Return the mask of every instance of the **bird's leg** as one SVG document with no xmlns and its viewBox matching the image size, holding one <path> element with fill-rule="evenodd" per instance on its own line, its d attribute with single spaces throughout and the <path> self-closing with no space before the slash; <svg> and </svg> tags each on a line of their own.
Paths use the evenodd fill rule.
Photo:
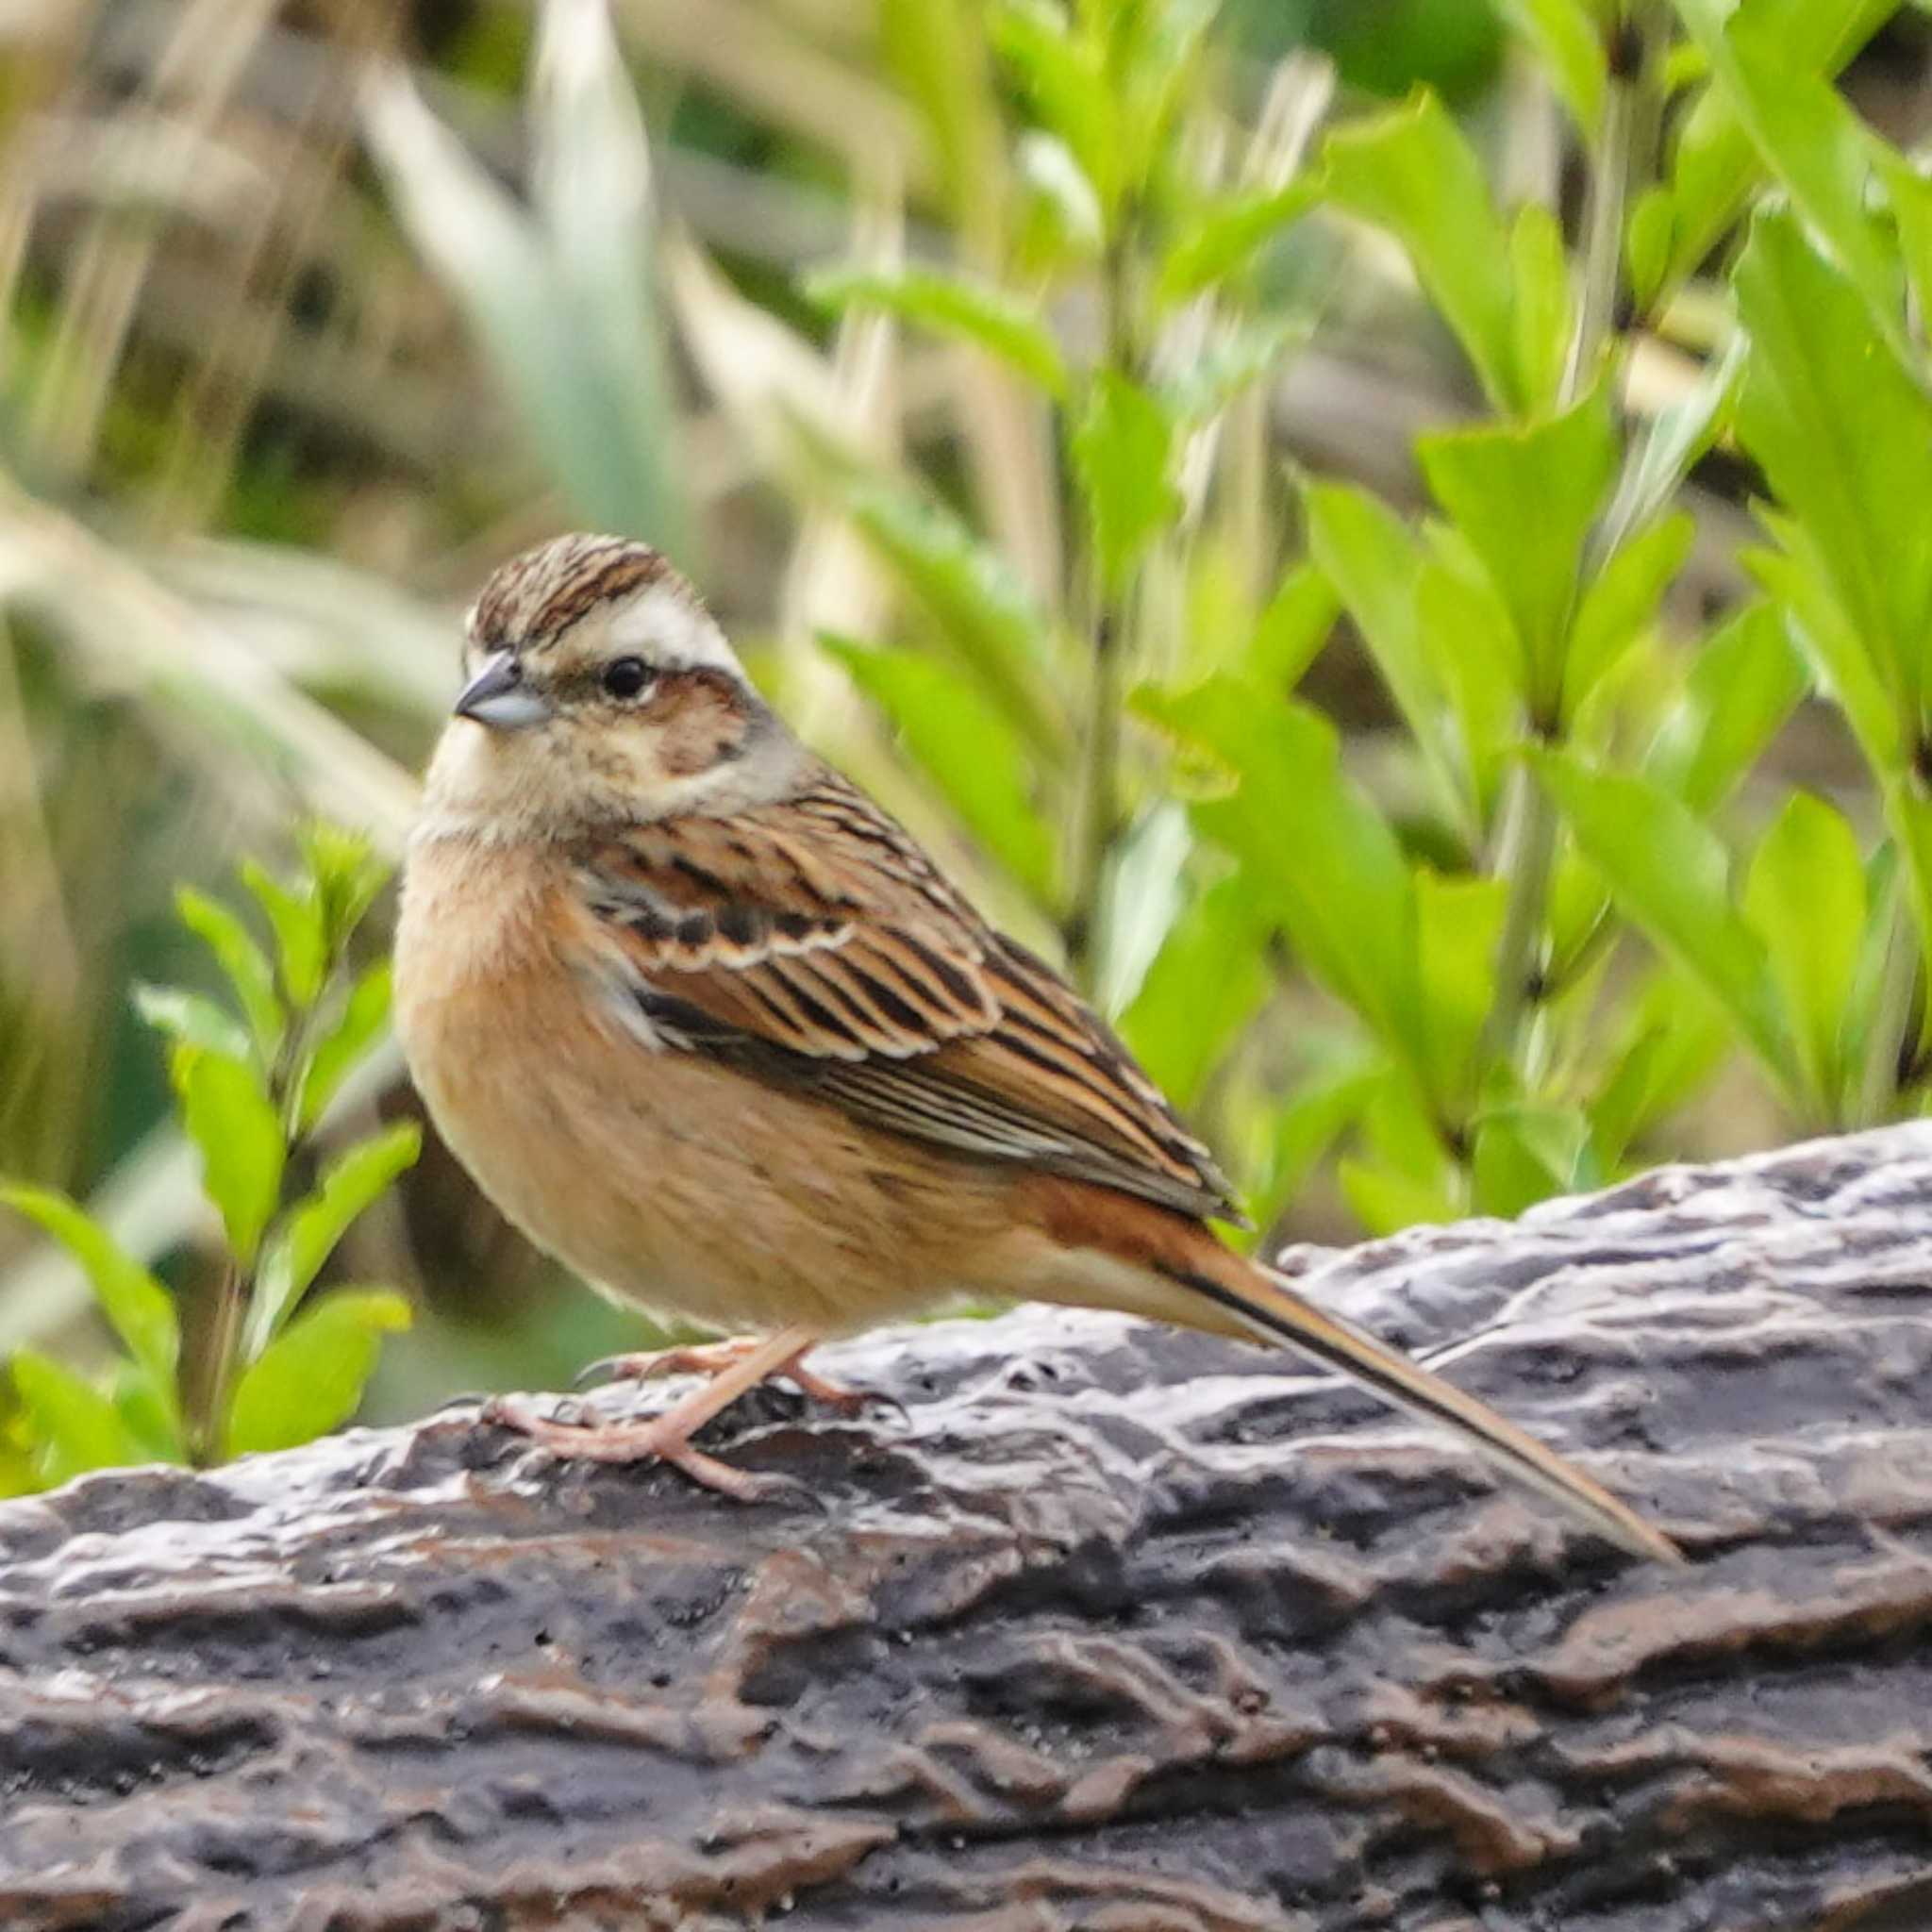
<svg viewBox="0 0 1932 1932">
<path fill-rule="evenodd" d="M 693 1446 L 689 1438 L 697 1430 L 749 1390 L 802 1355 L 817 1339 L 811 1330 L 795 1326 L 742 1346 L 729 1343 L 730 1358 L 704 1384 L 658 1416 L 641 1422 L 576 1425 L 538 1415 L 525 1404 L 499 1397 L 484 1407 L 484 1419 L 519 1431 L 560 1457 L 612 1462 L 661 1460 L 677 1467 L 698 1484 L 744 1500 L 757 1500 L 776 1489 L 795 1487 L 789 1480 L 738 1470 Z"/>
<path fill-rule="evenodd" d="M 607 1357 L 590 1364 L 575 1378 L 574 1387 L 582 1388 L 597 1380 L 643 1380 L 677 1374 L 700 1374 L 713 1378 L 766 1345 L 760 1338 L 739 1335 L 714 1341 Z M 816 1341 L 815 1337 L 798 1348 L 795 1354 L 769 1373 L 790 1379 L 805 1395 L 842 1415 L 857 1415 L 871 1406 L 886 1402 L 901 1407 L 893 1398 L 848 1389 L 804 1367 L 804 1357 Z"/>
</svg>

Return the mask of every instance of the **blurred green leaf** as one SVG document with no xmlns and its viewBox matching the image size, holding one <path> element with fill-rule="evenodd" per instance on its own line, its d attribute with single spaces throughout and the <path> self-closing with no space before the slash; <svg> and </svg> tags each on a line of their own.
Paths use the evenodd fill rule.
<svg viewBox="0 0 1932 1932">
<path fill-rule="evenodd" d="M 1872 769 L 1884 779 L 1894 780 L 1904 770 L 1907 754 L 1899 702 L 1868 639 L 1857 630 L 1838 596 L 1831 574 L 1809 529 L 1796 521 L 1760 507 L 1759 519 L 1779 541 L 1778 551 L 1752 550 L 1742 559 L 1749 574 L 1781 604 L 1793 636 L 1819 687 L 1840 709 Z"/>
<path fill-rule="evenodd" d="M 1136 815 L 1115 845 L 1102 884 L 1096 931 L 1090 943 L 1092 995 L 1104 1018 L 1113 1021 L 1135 997 L 1184 902 L 1184 877 L 1194 841 L 1186 810 L 1176 800 L 1161 799 Z"/>
<path fill-rule="evenodd" d="M 1290 349 L 1307 336 L 1309 324 L 1299 314 L 1287 312 L 1220 330 L 1178 375 L 1162 385 L 1160 395 L 1172 416 L 1182 425 L 1198 424 L 1218 415 L 1257 384 L 1267 378 Z"/>
<path fill-rule="evenodd" d="M 1096 372 L 1082 417 L 1072 437 L 1074 462 L 1087 507 L 1102 576 L 1112 591 L 1122 591 L 1154 535 L 1177 509 L 1178 494 L 1174 482 L 1174 425 L 1157 397 L 1110 368 Z"/>
<path fill-rule="evenodd" d="M 1599 1182 L 1601 1177 L 1589 1173 L 1590 1122 L 1578 1109 L 1551 1105 L 1520 1104 L 1499 1108 L 1486 1115 L 1475 1131 L 1472 1159 L 1473 1209 L 1478 1213 L 1512 1218 L 1541 1201 Z"/>
<path fill-rule="evenodd" d="M 1247 881 L 1239 872 L 1197 892 L 1176 919 L 1121 1021 L 1122 1034 L 1158 1086 L 1181 1108 L 1191 1106 L 1205 1082 L 1268 996 L 1272 982 L 1263 949 L 1266 927 Z"/>
<path fill-rule="evenodd" d="M 1389 1076 L 1387 1063 L 1378 1053 L 1357 1048 L 1335 1054 L 1293 1088 L 1274 1117 L 1267 1179 L 1267 1199 L 1257 1203 L 1256 1222 L 1268 1225 L 1274 1210 L 1293 1198 L 1339 1138 L 1360 1115 Z"/>
<path fill-rule="evenodd" d="M 1571 410 L 1529 425 L 1491 425 L 1421 437 L 1416 449 L 1431 489 L 1474 551 L 1510 613 L 1524 649 L 1533 708 L 1554 722 L 1562 687 L 1564 650 L 1587 541 L 1616 468 L 1617 437 L 1607 387 L 1600 385 Z"/>
<path fill-rule="evenodd" d="M 877 18 L 879 46 L 889 71 L 920 111 L 956 223 L 968 236 L 991 233 L 1002 194 L 1003 153 L 997 98 L 991 83 L 982 0 L 879 0 Z"/>
<path fill-rule="evenodd" d="M 965 667 L 1041 757 L 1056 762 L 1071 755 L 1071 734 L 1046 682 L 1049 622 L 1004 559 L 978 540 L 951 510 L 925 497 L 879 480 L 860 478 L 844 486 L 841 502 L 860 534 L 895 570 L 941 627 Z"/>
<path fill-rule="evenodd" d="M 1445 1224 L 1461 1218 L 1466 1210 L 1461 1203 L 1441 1186 L 1360 1158 L 1345 1157 L 1338 1164 L 1337 1176 L 1345 1199 L 1372 1240 L 1410 1226 Z"/>
<path fill-rule="evenodd" d="M 1627 1033 L 1609 1057 L 1608 1069 L 1590 1111 L 1596 1145 L 1603 1158 L 1613 1166 L 1622 1163 L 1631 1143 L 1686 1101 L 1709 1079 L 1724 1059 L 1731 1037 L 1724 1011 L 1694 976 L 1666 966 L 1651 975 L 1633 1008 Z"/>
<path fill-rule="evenodd" d="M 411 1317 L 408 1302 L 391 1291 L 346 1289 L 334 1291 L 296 1317 L 245 1371 L 237 1385 L 226 1422 L 224 1453 L 229 1457 L 296 1446 L 339 1426 L 353 1415 L 375 1361 L 382 1334 L 408 1328 Z"/>
<path fill-rule="evenodd" d="M 1805 692 L 1807 682 L 1803 663 L 1776 609 L 1762 602 L 1751 604 L 1721 627 L 1701 647 L 1678 700 L 1662 724 L 1645 759 L 1646 773 L 1697 813 L 1707 813 L 1724 802 L 1783 725 Z"/>
<path fill-rule="evenodd" d="M 1503 925 L 1507 882 L 1500 877 L 1445 876 L 1420 867 L 1415 879 L 1422 989 L 1429 1050 L 1429 1090 L 1441 1106 L 1459 1116 L 1474 1099 L 1479 1038 L 1493 1003 L 1495 959 Z"/>
<path fill-rule="evenodd" d="M 181 1432 L 174 1390 L 158 1387 L 149 1374 L 138 1364 L 125 1360 L 118 1365 L 109 1397 L 125 1426 L 141 1446 L 139 1460 L 180 1464 L 189 1459 Z"/>
<path fill-rule="evenodd" d="M 255 1057 L 256 1048 L 246 1028 L 227 1010 L 208 998 L 184 989 L 137 983 L 132 991 L 133 1005 L 142 1020 L 172 1040 L 204 1047 L 244 1060 Z"/>
<path fill-rule="evenodd" d="M 176 889 L 175 903 L 179 918 L 209 949 L 235 991 L 264 1063 L 271 1061 L 281 1044 L 286 1022 L 275 990 L 275 976 L 270 959 L 231 908 L 189 886 Z"/>
<path fill-rule="evenodd" d="M 1834 86 L 1813 64 L 1794 56 L 1784 6 L 1732 7 L 1729 0 L 1676 0 L 1677 9 L 1710 61 L 1714 77 L 1762 158 L 1785 185 L 1797 210 L 1824 241 L 1841 273 L 1863 300 L 1868 320 L 1902 358 L 1912 355 L 1903 325 L 1903 289 L 1896 257 L 1883 242 L 1866 206 L 1876 143 Z"/>
<path fill-rule="evenodd" d="M 1565 713 L 1572 716 L 1642 630 L 1654 622 L 1665 591 L 1690 556 L 1696 535 L 1695 521 L 1686 512 L 1677 512 L 1647 529 L 1609 558 L 1585 590 L 1575 616 L 1565 664 L 1563 695 Z"/>
<path fill-rule="evenodd" d="M 1015 158 L 1024 195 L 1017 252 L 1023 265 L 1053 268 L 1093 260 L 1106 242 L 1099 198 L 1074 153 L 1062 139 L 1042 129 L 1028 129 L 1020 139 Z"/>
<path fill-rule="evenodd" d="M 1305 561 L 1291 566 L 1258 618 L 1241 668 L 1242 675 L 1265 689 L 1287 691 L 1296 686 L 1331 634 L 1341 606 L 1327 575 Z"/>
<path fill-rule="evenodd" d="M 951 667 L 913 651 L 880 649 L 821 631 L 818 641 L 891 720 L 918 766 L 958 814 L 967 830 L 1048 909 L 1058 906 L 1059 893 L 1055 840 L 1039 804 L 1040 780 L 1025 745 L 1004 715 L 975 685 Z"/>
<path fill-rule="evenodd" d="M 318 1122 L 343 1081 L 376 1039 L 389 1020 L 392 998 L 392 969 L 387 958 L 375 961 L 358 976 L 332 1024 L 314 1039 L 304 1074 L 296 1110 L 296 1127 L 305 1132 Z"/>
<path fill-rule="evenodd" d="M 1422 565 L 1418 545 L 1407 526 L 1380 499 L 1354 485 L 1308 485 L 1303 492 L 1309 555 L 1339 592 L 1368 646 L 1375 666 L 1418 745 L 1444 813 L 1465 827 L 1473 823 L 1473 805 L 1457 777 L 1459 768 L 1450 735 L 1451 711 L 1436 666 L 1425 653 L 1418 621 L 1417 595 Z"/>
<path fill-rule="evenodd" d="M 253 860 L 243 860 L 240 874 L 268 917 L 277 941 L 278 981 L 291 1002 L 299 1008 L 311 1006 L 320 993 L 327 961 L 327 942 L 321 902 L 308 880 L 291 889 Z"/>
<path fill-rule="evenodd" d="M 1698 101 L 1678 133 L 1671 188 L 1674 204 L 1673 242 L 1667 281 L 1674 282 L 1695 272 L 1731 226 L 1762 169 L 1751 135 L 1741 123 L 1731 89 L 1714 83 Z M 1898 0 L 1838 0 L 1823 7 L 1814 0 L 1750 0 L 1750 39 L 1772 51 L 1789 74 L 1833 77 L 1896 9 Z M 1712 23 L 1721 17 L 1708 0 L 1678 0 L 1678 9 L 1692 28 L 1705 27 L 1700 45 L 1708 43 Z"/>
<path fill-rule="evenodd" d="M 376 855 L 366 833 L 325 821 L 311 821 L 298 829 L 297 840 L 317 898 L 325 954 L 340 953 L 391 874 L 390 861 Z"/>
<path fill-rule="evenodd" d="M 1105 225 L 1109 225 L 1120 195 L 1121 154 L 1115 132 L 1112 97 L 1107 80 L 1102 51 L 1095 37 L 1071 28 L 1065 15 L 1046 0 L 996 0 L 988 14 L 988 31 L 993 46 L 1016 76 L 1039 121 L 1066 143 L 1099 197 Z"/>
<path fill-rule="evenodd" d="M 1927 690 L 1925 660 L 1932 631 L 1932 529 L 1919 508 L 1932 499 L 1932 401 L 1894 358 L 1873 341 L 1868 313 L 1845 281 L 1809 245 L 1792 215 L 1759 212 L 1735 275 L 1740 311 L 1754 347 L 1737 411 L 1740 437 L 1763 467 L 1781 502 L 1803 523 L 1832 591 L 1898 707 L 1915 713 Z"/>
<path fill-rule="evenodd" d="M 1658 411 L 1628 456 L 1609 508 L 1605 512 L 1594 540 L 1597 555 L 1612 555 L 1625 548 L 1633 534 L 1647 525 L 1676 495 L 1695 463 L 1716 441 L 1733 405 L 1745 365 L 1748 343 L 1741 331 L 1733 330 L 1724 348 L 1686 392 Z"/>
<path fill-rule="evenodd" d="M 1543 413 L 1558 407 L 1574 323 L 1569 263 L 1560 225 L 1551 210 L 1532 202 L 1519 209 L 1509 234 L 1513 291 L 1514 358 L 1525 410 Z"/>
<path fill-rule="evenodd" d="M 1191 808 L 1197 826 L 1239 857 L 1260 907 L 1285 928 L 1313 974 L 1349 1004 L 1421 1079 L 1427 1061 L 1417 962 L 1414 892 L 1407 864 L 1387 822 L 1342 778 L 1334 727 L 1307 706 L 1224 675 L 1182 693 L 1142 691 L 1136 701 L 1158 724 L 1216 756 L 1241 781 L 1232 794 L 1198 800 Z"/>
<path fill-rule="evenodd" d="M 1764 943 L 1796 1045 L 1798 1061 L 1819 1124 L 1838 1125 L 1841 1074 L 1840 1041 L 1866 926 L 1865 874 L 1857 838 L 1840 811 L 1807 792 L 1794 791 L 1758 846 L 1748 874 L 1742 903 L 1745 917 Z"/>
<path fill-rule="evenodd" d="M 315 1189 L 289 1210 L 261 1255 L 243 1340 L 242 1359 L 257 1359 L 277 1334 L 351 1224 L 419 1158 L 422 1129 L 413 1122 L 397 1123 L 352 1145 L 328 1165 Z"/>
<path fill-rule="evenodd" d="M 182 1045 L 171 1056 L 171 1072 L 181 1104 L 184 1125 L 202 1157 L 205 1190 L 223 1217 L 232 1252 L 244 1268 L 254 1260 L 262 1234 L 278 1204 L 285 1152 L 279 1121 L 254 1068 L 230 1057 L 195 1046 Z"/>
<path fill-rule="evenodd" d="M 973 342 L 1007 362 L 1053 396 L 1064 398 L 1068 389 L 1067 372 L 1057 340 L 1035 308 L 993 284 L 928 269 L 905 268 L 890 272 L 842 268 L 819 271 L 807 279 L 806 291 L 811 299 L 837 310 L 856 307 L 880 309 L 949 336 Z"/>
<path fill-rule="evenodd" d="M 1416 615 L 1423 649 L 1447 688 L 1455 710 L 1474 814 L 1472 839 L 1489 829 L 1504 774 L 1523 727 L 1525 670 L 1511 617 L 1479 561 L 1456 533 L 1443 524 L 1427 525 L 1429 546 L 1416 588 Z"/>
<path fill-rule="evenodd" d="M 1788 1094 L 1796 1087 L 1792 1048 L 1764 946 L 1730 902 L 1725 853 L 1714 834 L 1676 799 L 1643 778 L 1591 769 L 1564 753 L 1532 752 L 1539 777 L 1550 790 L 1585 853 L 1603 874 L 1618 905 L 1669 958 L 1704 984 L 1724 1008 L 1737 1030 Z"/>
<path fill-rule="evenodd" d="M 365 95 L 365 126 L 403 226 L 466 312 L 533 444 L 588 523 L 675 543 L 680 509 L 666 471 L 674 426 L 653 373 L 659 354 L 645 280 L 648 177 L 642 148 L 619 92 L 604 9 L 578 6 L 547 13 L 550 58 L 541 63 L 536 128 L 544 159 L 537 182 L 540 208 L 563 227 L 547 235 L 430 112 L 400 75 L 379 80 Z"/>
<path fill-rule="evenodd" d="M 1493 404 L 1516 411 L 1527 406 L 1518 372 L 1509 239 L 1490 197 L 1479 162 L 1452 118 L 1432 94 L 1421 93 L 1400 108 L 1331 132 L 1324 147 L 1326 192 L 1335 205 L 1391 232 L 1407 251 L 1423 288 L 1462 344 Z"/>
<path fill-rule="evenodd" d="M 1224 281 L 1243 267 L 1265 246 L 1321 201 L 1324 182 L 1318 174 L 1302 173 L 1281 189 L 1239 192 L 1208 205 L 1186 224 L 1170 247 L 1158 274 L 1157 295 L 1166 305 L 1181 304 Z"/>
<path fill-rule="evenodd" d="M 10 1357 L 11 1374 L 31 1435 L 36 1474 L 46 1487 L 55 1487 L 89 1471 L 137 1464 L 149 1459 L 139 1436 L 109 1399 L 66 1367 L 36 1350 L 22 1347 Z"/>
<path fill-rule="evenodd" d="M 1516 32 L 1532 45 L 1583 142 L 1594 146 L 1601 129 L 1607 81 L 1604 32 L 1597 10 L 1586 0 L 1494 0 L 1500 15 Z"/>
<path fill-rule="evenodd" d="M 160 1283 L 119 1246 L 104 1228 L 69 1198 L 47 1190 L 23 1185 L 0 1186 L 0 1203 L 31 1220 L 67 1249 L 87 1274 L 101 1310 L 136 1362 L 172 1405 L 179 1349 L 179 1326 L 173 1300 Z"/>
</svg>

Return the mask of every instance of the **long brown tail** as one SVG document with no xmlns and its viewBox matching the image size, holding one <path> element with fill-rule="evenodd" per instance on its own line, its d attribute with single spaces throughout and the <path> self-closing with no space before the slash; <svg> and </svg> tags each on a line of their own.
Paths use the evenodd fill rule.
<svg viewBox="0 0 1932 1932">
<path fill-rule="evenodd" d="M 1467 1441 L 1495 1467 L 1562 1506 L 1576 1520 L 1634 1554 L 1681 1565 L 1685 1559 L 1675 1545 L 1606 1489 L 1481 1401 L 1414 1363 L 1373 1337 L 1309 1302 L 1276 1272 L 1221 1248 L 1186 1268 L 1161 1263 L 1160 1272 L 1231 1318 L 1228 1324 L 1202 1321 L 1197 1325 L 1228 1328 L 1293 1348 L 1337 1369 L 1387 1402 L 1440 1423 Z"/>
</svg>

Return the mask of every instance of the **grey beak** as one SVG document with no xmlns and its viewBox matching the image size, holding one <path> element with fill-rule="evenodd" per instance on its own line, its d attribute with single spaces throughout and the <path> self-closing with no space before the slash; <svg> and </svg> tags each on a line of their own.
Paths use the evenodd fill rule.
<svg viewBox="0 0 1932 1932">
<path fill-rule="evenodd" d="M 515 730 L 540 724 L 550 716 L 552 708 L 545 697 L 525 685 L 522 669 L 514 654 L 507 650 L 494 653 L 460 693 L 453 708 L 454 714 L 499 730 Z"/>
</svg>

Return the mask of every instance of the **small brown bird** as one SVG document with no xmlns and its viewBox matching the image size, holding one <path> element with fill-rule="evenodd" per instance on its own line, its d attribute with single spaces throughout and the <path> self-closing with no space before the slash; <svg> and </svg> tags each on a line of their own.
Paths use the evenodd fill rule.
<svg viewBox="0 0 1932 1932">
<path fill-rule="evenodd" d="M 695 1449 L 690 1434 L 760 1378 L 781 1372 L 813 1393 L 838 1395 L 801 1366 L 815 1342 L 966 1292 L 1108 1308 L 1299 1349 L 1392 1402 L 1445 1424 L 1492 1461 L 1626 1549 L 1669 1560 L 1674 1547 L 1607 1491 L 1484 1405 L 1304 1299 L 1279 1274 L 1224 1247 L 1207 1223 L 1238 1217 L 1225 1180 L 1114 1036 L 1043 960 L 990 927 L 900 825 L 799 742 L 754 690 L 702 601 L 653 549 L 613 537 L 569 536 L 522 555 L 493 575 L 468 619 L 467 684 L 435 755 L 407 868 L 396 955 L 397 1021 L 408 1061 L 437 1126 L 485 1191 L 537 1243 L 617 1298 L 753 1336 L 673 1358 L 716 1372 L 709 1383 L 654 1420 L 575 1427 L 500 1404 L 496 1414 L 558 1452 L 618 1461 L 660 1457 L 718 1489 L 755 1494 L 757 1480 Z"/>
</svg>

